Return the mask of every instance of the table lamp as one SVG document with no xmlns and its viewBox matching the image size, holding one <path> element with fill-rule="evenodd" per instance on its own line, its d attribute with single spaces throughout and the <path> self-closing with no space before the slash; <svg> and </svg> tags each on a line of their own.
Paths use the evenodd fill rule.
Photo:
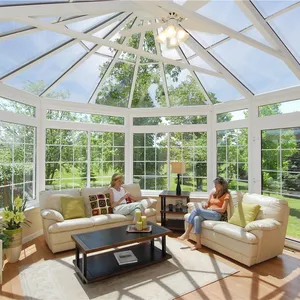
<svg viewBox="0 0 300 300">
<path fill-rule="evenodd" d="M 177 180 L 176 195 L 181 195 L 180 179 L 179 176 L 185 172 L 185 163 L 183 162 L 171 162 L 172 169 L 171 172 L 177 174 Z"/>
</svg>

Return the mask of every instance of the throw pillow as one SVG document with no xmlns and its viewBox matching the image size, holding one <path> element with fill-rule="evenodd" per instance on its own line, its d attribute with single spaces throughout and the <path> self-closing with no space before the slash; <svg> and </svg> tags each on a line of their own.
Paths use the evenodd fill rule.
<svg viewBox="0 0 300 300">
<path fill-rule="evenodd" d="M 62 214 L 65 220 L 66 219 L 83 218 L 86 216 L 85 211 L 84 202 L 84 198 L 80 196 L 76 197 L 68 196 L 62 196 L 61 198 Z"/>
<path fill-rule="evenodd" d="M 104 194 L 89 195 L 89 199 L 92 212 L 93 217 L 95 215 L 112 214 L 113 212 L 113 211 L 110 205 L 110 194 L 108 193 Z"/>
<path fill-rule="evenodd" d="M 256 204 L 252 204 L 248 203 L 238 202 L 238 205 L 234 212 L 233 216 L 229 219 L 228 223 L 243 227 L 244 227 L 249 223 L 255 220 L 257 216 L 260 209 L 260 205 Z"/>
</svg>

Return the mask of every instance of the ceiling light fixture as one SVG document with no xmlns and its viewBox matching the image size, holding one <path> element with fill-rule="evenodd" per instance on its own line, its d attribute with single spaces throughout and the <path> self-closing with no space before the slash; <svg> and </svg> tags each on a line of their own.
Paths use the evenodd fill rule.
<svg viewBox="0 0 300 300">
<path fill-rule="evenodd" d="M 183 28 L 179 26 L 179 23 L 185 19 L 181 17 L 180 17 L 174 12 L 170 12 L 167 18 L 162 18 L 162 22 L 166 24 L 167 25 L 163 26 L 164 29 L 158 34 L 157 39 L 158 42 L 167 45 L 167 47 L 173 47 L 177 46 L 188 38 L 188 34 Z"/>
</svg>

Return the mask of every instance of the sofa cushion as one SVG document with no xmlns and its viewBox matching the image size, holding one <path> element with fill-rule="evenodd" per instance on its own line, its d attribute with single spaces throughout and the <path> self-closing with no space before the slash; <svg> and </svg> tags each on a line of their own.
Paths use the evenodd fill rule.
<svg viewBox="0 0 300 300">
<path fill-rule="evenodd" d="M 104 215 L 96 215 L 91 217 L 95 225 L 95 226 L 107 224 L 122 222 L 129 220 L 126 216 L 119 214 L 108 214 Z"/>
<path fill-rule="evenodd" d="M 70 231 L 78 229 L 82 229 L 92 227 L 94 226 L 94 221 L 90 218 L 76 218 L 78 219 L 73 219 L 65 220 L 65 221 L 53 224 L 48 228 L 49 233 L 56 233 L 61 232 Z"/>
<path fill-rule="evenodd" d="M 244 193 L 237 191 L 230 191 L 230 199 L 229 204 L 227 208 L 228 218 L 229 219 L 231 218 L 235 210 L 235 209 L 238 205 L 238 203 L 242 201 Z"/>
<path fill-rule="evenodd" d="M 260 208 L 260 205 L 256 204 L 246 203 L 239 202 L 238 205 L 237 209 L 235 209 L 233 216 L 229 219 L 228 223 L 243 227 L 244 227 L 250 222 L 254 221 L 256 218 Z"/>
<path fill-rule="evenodd" d="M 140 197 L 142 196 L 141 191 L 139 184 L 126 184 L 122 185 L 123 188 L 129 192 L 132 196 L 136 197 Z"/>
<path fill-rule="evenodd" d="M 89 195 L 89 198 L 92 216 L 97 215 L 111 214 L 114 212 L 113 211 L 110 204 L 110 194 L 108 193 L 104 194 Z"/>
<path fill-rule="evenodd" d="M 109 189 L 108 186 L 103 186 L 105 187 L 87 188 L 82 188 L 81 191 L 81 196 L 85 197 L 84 198 L 85 205 L 86 211 L 86 215 L 87 217 L 91 217 L 92 216 L 92 212 L 90 204 L 89 196 L 92 195 L 105 194 L 109 193 Z"/>
<path fill-rule="evenodd" d="M 256 220 L 247 224 L 244 229 L 246 231 L 260 230 L 264 231 L 273 230 L 281 226 L 280 222 L 274 219 L 264 219 L 262 220 Z"/>
<path fill-rule="evenodd" d="M 216 224 L 213 228 L 214 231 L 234 239 L 250 244 L 257 244 L 258 242 L 258 238 L 253 234 L 249 232 L 246 232 L 242 227 L 231 224 L 224 222 L 220 223 L 222 224 Z"/>
<path fill-rule="evenodd" d="M 252 203 L 259 204 L 261 207 L 260 211 L 257 217 L 258 220 L 262 219 L 271 218 L 276 220 L 280 222 L 283 222 L 284 220 L 288 210 L 289 210 L 288 203 L 286 200 L 282 200 L 267 196 L 258 194 L 252 194 L 246 193 L 243 198 L 243 202 L 248 203 Z"/>
<path fill-rule="evenodd" d="M 61 212 L 61 208 L 60 195 L 59 197 L 54 199 L 50 199 L 51 196 L 54 195 L 58 194 L 63 195 L 68 195 L 76 197 L 76 196 L 80 196 L 80 189 L 65 189 L 67 190 L 63 190 L 57 191 L 58 190 L 45 191 L 41 191 L 39 194 L 39 199 L 40 209 L 44 209 L 47 208 L 56 210 L 60 212 Z"/>
<path fill-rule="evenodd" d="M 62 213 L 65 220 L 70 219 L 80 218 L 84 218 L 86 215 L 85 211 L 84 200 L 82 196 L 75 197 L 69 196 L 62 196 L 61 199 Z"/>
</svg>

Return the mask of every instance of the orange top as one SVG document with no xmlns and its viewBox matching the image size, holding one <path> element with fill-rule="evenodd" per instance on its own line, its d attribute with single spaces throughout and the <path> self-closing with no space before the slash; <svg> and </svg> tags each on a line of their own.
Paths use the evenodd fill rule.
<svg viewBox="0 0 300 300">
<path fill-rule="evenodd" d="M 217 208 L 222 208 L 224 201 L 227 200 L 229 201 L 230 199 L 230 195 L 229 193 L 225 193 L 224 195 L 219 198 L 214 198 L 214 193 L 211 193 L 210 197 L 208 201 L 208 204 L 207 209 L 208 207 Z"/>
</svg>

